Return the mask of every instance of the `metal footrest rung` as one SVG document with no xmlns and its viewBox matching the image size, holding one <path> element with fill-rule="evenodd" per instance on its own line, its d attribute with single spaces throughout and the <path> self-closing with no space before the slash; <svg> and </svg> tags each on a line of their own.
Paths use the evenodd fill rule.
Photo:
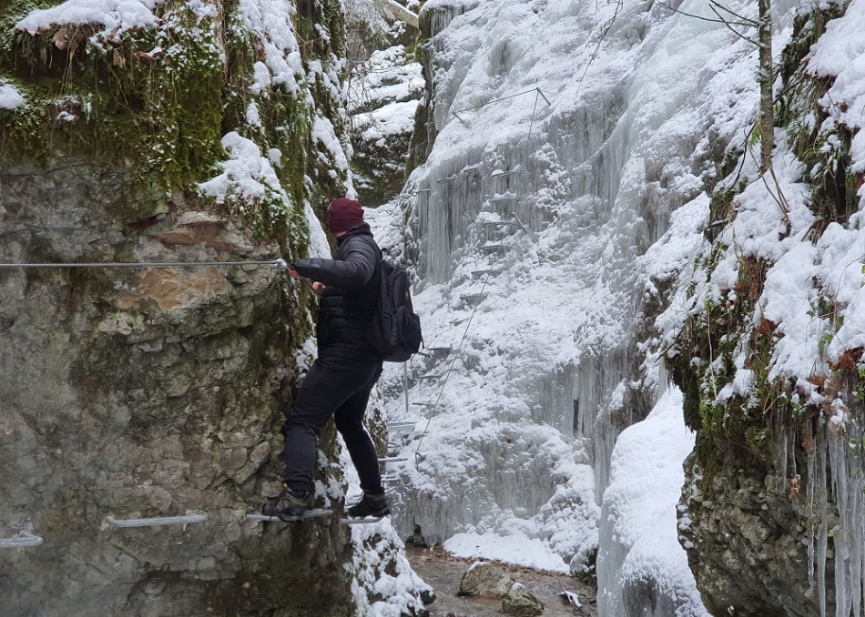
<svg viewBox="0 0 865 617">
<path fill-rule="evenodd" d="M 384 464 L 398 462 L 405 462 L 410 459 L 403 457 L 384 457 L 378 459 L 379 464 Z"/>
<path fill-rule="evenodd" d="M 285 521 L 277 516 L 271 516 L 260 514 L 253 514 L 247 513 L 245 516 L 245 520 L 268 522 L 298 522 L 302 520 L 314 518 L 320 518 L 332 515 L 332 510 L 328 509 L 312 509 L 305 512 L 303 516 L 289 521 Z"/>
<path fill-rule="evenodd" d="M 343 523 L 347 525 L 351 525 L 374 524 L 380 522 L 385 517 L 371 517 L 359 518 L 355 517 L 353 518 L 349 518 L 343 519 Z"/>
<path fill-rule="evenodd" d="M 480 270 L 472 271 L 471 274 L 475 279 L 480 278 L 485 275 L 496 276 L 502 273 L 502 269 L 484 269 Z"/>
<path fill-rule="evenodd" d="M 0 548 L 16 548 L 33 547 L 41 545 L 44 542 L 42 538 L 29 533 L 25 531 L 21 531 L 18 538 L 0 538 Z"/>
<path fill-rule="evenodd" d="M 487 244 L 480 246 L 483 253 L 489 254 L 493 254 L 501 250 L 506 249 L 506 246 L 503 244 Z"/>
<path fill-rule="evenodd" d="M 386 425 L 390 433 L 406 433 L 413 432 L 416 424 L 415 422 L 406 422 L 404 423 L 395 423 Z"/>
<path fill-rule="evenodd" d="M 158 517 L 131 519 L 116 519 L 110 516 L 105 519 L 107 523 L 115 527 L 122 528 L 145 527 L 165 526 L 172 525 L 198 523 L 208 520 L 206 514 L 188 514 L 190 515 L 167 517 Z"/>
<path fill-rule="evenodd" d="M 480 304 L 488 295 L 484 293 L 482 294 L 473 294 L 461 295 L 460 298 L 463 301 L 469 304 L 474 305 Z"/>
<path fill-rule="evenodd" d="M 381 474 L 381 483 L 391 483 L 399 481 L 400 477 L 396 474 Z"/>
</svg>

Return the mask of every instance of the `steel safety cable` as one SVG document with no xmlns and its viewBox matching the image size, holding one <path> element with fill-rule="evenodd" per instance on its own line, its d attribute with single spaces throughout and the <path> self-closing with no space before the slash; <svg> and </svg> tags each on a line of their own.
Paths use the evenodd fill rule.
<svg viewBox="0 0 865 617">
<path fill-rule="evenodd" d="M 430 410 L 428 419 L 415 450 L 415 468 L 418 469 L 421 455 L 420 450 L 435 412 L 443 395 L 446 385 L 467 335 L 479 305 L 477 303 L 473 308 L 453 357 L 440 387 L 435 402 Z M 526 142 L 526 148 L 530 147 L 530 140 L 537 109 L 538 99 L 543 97 L 548 106 L 552 105 L 539 87 L 531 90 L 504 98 L 509 98 L 535 92 L 536 96 Z M 487 285 L 492 269 L 487 269 L 479 295 L 482 295 Z M 516 215 L 511 213 L 524 230 L 525 227 Z M 501 246 L 497 254 L 501 255 Z"/>
<path fill-rule="evenodd" d="M 446 385 L 467 335 L 475 314 L 480 304 L 476 304 L 472 310 L 461 338 L 454 353 L 454 357 L 451 361 L 440 388 L 436 399 L 429 413 L 429 416 L 415 451 L 415 466 L 417 470 L 421 454 L 420 449 L 428 430 L 430 424 L 444 392 Z M 491 271 L 487 269 L 480 292 L 482 295 L 486 287 Z"/>
<path fill-rule="evenodd" d="M 225 261 L 190 262 L 80 262 L 58 263 L 0 263 L 0 269 L 43 268 L 41 269 L 90 268 L 96 269 L 103 268 L 162 268 L 185 267 L 220 267 L 252 265 L 256 266 L 267 265 L 281 271 L 288 269 L 288 264 L 283 258 L 269 260 Z"/>
</svg>

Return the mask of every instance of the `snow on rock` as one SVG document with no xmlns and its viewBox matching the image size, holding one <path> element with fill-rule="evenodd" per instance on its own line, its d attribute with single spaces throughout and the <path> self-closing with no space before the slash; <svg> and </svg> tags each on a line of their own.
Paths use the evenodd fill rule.
<svg viewBox="0 0 865 617">
<path fill-rule="evenodd" d="M 324 146 L 326 152 L 330 155 L 331 159 L 336 165 L 337 169 L 344 171 L 348 171 L 348 163 L 345 152 L 341 143 L 336 136 L 334 128 L 331 122 L 326 118 L 317 116 L 313 122 L 312 136 L 314 140 Z M 331 173 L 335 175 L 335 171 L 331 169 Z"/>
<path fill-rule="evenodd" d="M 219 165 L 221 173 L 211 179 L 198 185 L 199 191 L 215 200 L 217 204 L 230 203 L 237 207 L 239 214 L 249 214 L 262 207 L 270 208 L 275 217 L 289 217 L 293 207 L 290 198 L 281 185 L 271 160 L 274 156 L 270 153 L 263 154 L 256 143 L 232 131 L 223 136 L 222 144 L 230 158 Z M 310 231 L 310 256 L 331 257 L 331 251 L 325 233 L 310 204 L 304 203 L 304 212 L 307 225 Z"/>
<path fill-rule="evenodd" d="M 814 75 L 822 77 L 835 77 L 835 81 L 820 102 L 835 123 L 844 125 L 855 134 L 851 147 L 854 173 L 865 173 L 865 131 L 860 131 L 865 124 L 865 39 L 862 35 L 865 30 L 865 0 L 852 0 L 844 17 L 829 22 L 826 32 L 814 46 L 809 57 L 809 69 Z"/>
<path fill-rule="evenodd" d="M 104 40 L 119 42 L 124 32 L 137 28 L 155 28 L 159 21 L 152 11 L 156 6 L 163 4 L 164 0 L 69 0 L 51 8 L 34 10 L 16 24 L 16 28 L 33 35 L 56 26 L 69 25 L 85 25 L 98 24 L 105 28 L 92 36 L 91 41 L 97 42 Z"/>
<path fill-rule="evenodd" d="M 404 46 L 395 46 L 384 50 L 379 50 L 373 53 L 364 67 L 355 69 L 356 77 L 348 86 L 348 112 L 352 114 L 360 129 L 366 131 L 365 137 L 370 138 L 374 136 L 383 137 L 393 133 L 410 131 L 413 125 L 414 115 L 424 84 L 420 63 L 407 61 Z"/>
<path fill-rule="evenodd" d="M 369 617 L 396 617 L 419 614 L 423 608 L 422 596 L 432 593 L 432 589 L 414 573 L 405 555 L 404 545 L 387 518 L 377 523 L 353 525 L 351 529 L 351 541 L 354 547 L 352 562 L 345 567 L 351 579 L 351 587 L 357 607 L 357 614 Z"/>
<path fill-rule="evenodd" d="M 351 136 L 354 153 L 353 162 L 354 181 L 361 201 L 369 205 L 376 205 L 386 201 L 401 191 L 417 108 L 423 92 L 424 82 L 419 63 L 410 61 L 403 45 L 396 46 L 374 52 L 366 62 L 354 64 L 348 84 L 348 98 L 347 107 L 351 123 Z"/>
<path fill-rule="evenodd" d="M 222 144 L 230 158 L 221 164 L 222 173 L 210 180 L 198 185 L 203 194 L 214 198 L 217 204 L 225 203 L 227 198 L 235 200 L 240 204 L 241 214 L 250 211 L 260 203 L 277 203 L 290 208 L 289 197 L 282 188 L 270 160 L 262 154 L 259 147 L 255 142 L 232 131 L 223 136 Z"/>
<path fill-rule="evenodd" d="M 648 617 L 707 617 L 690 571 L 684 549 L 677 544 L 676 510 L 684 478 L 682 463 L 693 447 L 694 435 L 683 425 L 682 392 L 673 386 L 660 399 L 647 419 L 624 430 L 618 439 L 612 455 L 610 487 L 605 492 L 601 522 L 601 549 L 598 555 L 599 613 L 603 615 L 639 614 Z"/>
<path fill-rule="evenodd" d="M 25 99 L 18 89 L 12 85 L 3 81 L 0 81 L 0 110 L 5 110 L 14 111 L 25 104 Z"/>
<path fill-rule="evenodd" d="M 272 87 L 282 86 L 291 94 L 297 95 L 301 91 L 297 81 L 305 75 L 299 47 L 294 29 L 293 20 L 296 10 L 294 4 L 288 0 L 239 0 L 238 11 L 244 28 L 255 35 L 264 52 L 264 59 L 254 63 L 254 81 L 250 88 L 253 93 L 260 94 Z"/>
</svg>

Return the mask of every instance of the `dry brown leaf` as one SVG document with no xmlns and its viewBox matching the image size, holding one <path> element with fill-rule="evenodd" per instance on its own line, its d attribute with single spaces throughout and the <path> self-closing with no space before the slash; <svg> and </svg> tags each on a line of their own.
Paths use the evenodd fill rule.
<svg viewBox="0 0 865 617">
<path fill-rule="evenodd" d="M 800 492 L 801 478 L 801 474 L 796 474 L 796 476 L 790 480 L 791 488 L 789 495 L 789 499 L 792 500 L 798 499 Z"/>
<path fill-rule="evenodd" d="M 52 41 L 57 49 L 63 51 L 67 49 L 70 38 L 70 26 L 66 25 L 59 28 L 52 38 Z"/>
<path fill-rule="evenodd" d="M 862 358 L 863 352 L 863 347 L 857 347 L 857 348 L 846 350 L 832 367 L 833 370 L 848 370 L 856 368 L 860 359 Z"/>
</svg>

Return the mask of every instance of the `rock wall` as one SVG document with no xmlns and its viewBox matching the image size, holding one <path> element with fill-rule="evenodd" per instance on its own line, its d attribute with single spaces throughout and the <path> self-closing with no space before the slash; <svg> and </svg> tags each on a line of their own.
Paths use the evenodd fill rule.
<svg viewBox="0 0 865 617">
<path fill-rule="evenodd" d="M 282 410 L 290 401 L 297 345 L 309 328 L 284 279 L 266 266 L 244 267 L 58 270 L 20 269 L 0 273 L 0 366 L 2 501 L 0 509 L 4 537 L 26 527 L 45 541 L 40 547 L 5 553 L 0 577 L 5 615 L 130 614 L 188 614 L 257 614 L 276 609 L 299 615 L 350 614 L 341 564 L 346 558 L 347 531 L 336 520 L 291 528 L 243 522 L 243 513 L 276 489 Z M 274 257 L 278 247 L 258 244 L 230 220 L 172 203 L 156 229 L 126 234 L 116 212 L 124 187 L 125 173 L 65 158 L 48 167 L 6 166 L 0 174 L 4 262 L 253 260 Z M 120 530 L 104 525 L 105 517 L 127 518 L 182 515 L 188 511 L 206 513 L 207 522 L 187 526 Z"/>
<path fill-rule="evenodd" d="M 844 39 L 832 26 L 856 7 L 841 1 L 797 12 L 792 36 L 782 54 L 776 108 L 776 143 L 771 182 L 761 178 L 755 166 L 745 161 L 737 171 L 730 166 L 743 152 L 727 153 L 727 176 L 714 191 L 705 237 L 708 242 L 690 282 L 688 318 L 668 354 L 674 379 L 685 391 L 685 421 L 697 432 L 696 449 L 685 462 L 686 480 L 679 509 L 680 540 L 708 610 L 714 615 L 802 617 L 825 614 L 857 614 L 861 605 L 863 549 L 861 497 L 864 462 L 860 445 L 862 408 L 862 349 L 844 325 L 856 312 L 851 300 L 862 286 L 858 275 L 847 284 L 844 273 L 852 267 L 861 270 L 861 170 L 850 142 L 858 127 L 833 111 L 855 105 L 833 89 L 838 72 L 854 65 L 844 54 L 832 56 L 836 72 L 827 72 L 819 62 L 819 46 Z M 751 216 L 759 212 L 773 222 L 761 229 Z"/>
<path fill-rule="evenodd" d="M 348 528 L 341 523 L 342 477 L 334 431 L 329 427 L 321 439 L 319 506 L 333 505 L 335 515 L 296 527 L 243 521 L 245 513 L 279 490 L 280 427 L 297 385 L 300 349 L 312 332 L 310 293 L 266 264 L 199 268 L 184 267 L 53 269 L 0 269 L 0 539 L 31 532 L 44 540 L 39 547 L 0 550 L 0 612 L 6 617 L 89 615 L 233 615 L 336 616 L 356 614 L 358 592 L 346 572 L 354 551 Z M 105 13 L 105 23 L 70 23 L 56 13 L 29 14 L 30 2 L 5 2 L 0 43 L 0 84 L 19 92 L 24 104 L 0 106 L 0 263 L 256 261 L 300 257 L 323 236 L 312 212 L 348 189 L 339 83 L 343 40 L 342 10 L 334 2 L 267 3 L 243 0 L 229 3 L 158 3 L 152 15 Z M 106 519 L 174 516 L 205 513 L 205 522 L 163 527 L 116 529 Z"/>
</svg>

